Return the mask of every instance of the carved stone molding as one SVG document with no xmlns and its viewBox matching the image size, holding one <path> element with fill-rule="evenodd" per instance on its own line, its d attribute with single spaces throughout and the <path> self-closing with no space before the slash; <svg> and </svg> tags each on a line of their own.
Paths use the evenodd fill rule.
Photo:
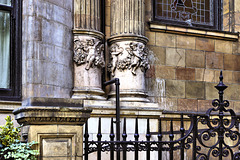
<svg viewBox="0 0 240 160">
<path fill-rule="evenodd" d="M 77 102 L 76 100 L 68 99 L 35 98 L 30 98 L 32 99 L 25 100 L 22 105 L 27 105 L 14 110 L 13 112 L 18 123 L 25 125 L 42 124 L 64 124 L 79 125 L 83 125 L 90 116 L 92 110 L 87 108 L 83 108 L 82 106 L 82 102 Z M 67 105 L 68 107 L 65 106 Z"/>
<path fill-rule="evenodd" d="M 115 74 L 115 70 L 117 69 L 121 71 L 128 69 L 131 70 L 132 74 L 135 75 L 136 75 L 136 71 L 139 67 L 143 73 L 144 72 L 148 69 L 149 69 L 148 56 L 147 58 L 149 50 L 148 49 L 144 44 L 140 42 L 135 42 L 133 41 L 129 43 L 123 42 L 119 42 L 112 45 L 111 46 L 110 48 L 111 62 L 108 66 L 111 73 L 114 78 Z"/>
<path fill-rule="evenodd" d="M 102 68 L 106 65 L 105 64 L 103 56 L 104 46 L 101 41 L 95 38 L 89 38 L 83 39 L 83 37 L 81 36 L 75 36 L 74 39 L 74 55 L 73 59 L 75 63 L 76 62 L 77 65 L 85 64 L 85 63 L 87 64 L 85 68 L 87 70 L 89 70 L 90 67 L 98 67 Z"/>
</svg>

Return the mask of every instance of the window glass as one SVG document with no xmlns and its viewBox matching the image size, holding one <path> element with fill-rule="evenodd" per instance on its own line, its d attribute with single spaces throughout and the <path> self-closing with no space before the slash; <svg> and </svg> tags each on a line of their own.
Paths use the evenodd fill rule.
<svg viewBox="0 0 240 160">
<path fill-rule="evenodd" d="M 3 5 L 11 5 L 11 0 L 0 0 L 0 4 Z"/>
<path fill-rule="evenodd" d="M 9 88 L 10 80 L 10 13 L 6 12 L 0 10 L 0 88 Z"/>
<path fill-rule="evenodd" d="M 173 21 L 184 22 L 190 26 L 193 24 L 213 25 L 214 21 L 214 7 L 213 9 L 214 0 L 157 0 L 155 1 L 156 7 L 155 14 L 156 18 L 161 19 L 169 20 Z"/>
</svg>

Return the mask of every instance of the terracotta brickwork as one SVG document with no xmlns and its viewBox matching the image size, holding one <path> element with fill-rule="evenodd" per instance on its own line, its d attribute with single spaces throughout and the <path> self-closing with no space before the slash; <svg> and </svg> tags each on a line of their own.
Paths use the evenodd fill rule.
<svg viewBox="0 0 240 160">
<path fill-rule="evenodd" d="M 223 69 L 224 83 L 230 87 L 225 92 L 225 99 L 229 99 L 232 108 L 240 108 L 240 98 L 239 94 L 240 90 L 240 50 L 239 41 L 219 38 L 224 34 L 221 32 L 210 33 L 215 37 L 200 36 L 198 34 L 192 35 L 184 35 L 180 33 L 187 33 L 188 27 L 176 28 L 167 26 L 168 29 L 158 31 L 151 29 L 148 24 L 152 19 L 152 5 L 150 0 L 146 0 L 146 18 L 146 37 L 149 39 L 148 46 L 150 50 L 151 68 L 146 72 L 147 85 L 149 96 L 152 102 L 156 102 L 164 106 L 165 109 L 169 111 L 205 111 L 211 107 L 211 100 L 217 98 L 217 91 L 213 88 L 219 80 L 219 73 Z M 224 0 L 223 7 L 223 29 L 227 33 L 239 31 L 240 19 L 240 4 L 237 0 L 233 6 L 233 0 Z M 208 33 L 203 30 L 198 30 L 199 33 Z M 174 30 L 176 32 L 168 33 L 170 30 Z"/>
</svg>

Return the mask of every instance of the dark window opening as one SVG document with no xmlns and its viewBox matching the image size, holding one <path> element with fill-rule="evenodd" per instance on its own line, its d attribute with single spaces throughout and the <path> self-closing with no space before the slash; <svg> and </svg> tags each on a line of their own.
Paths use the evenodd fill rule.
<svg viewBox="0 0 240 160">
<path fill-rule="evenodd" d="M 1 0 L 0 3 L 0 100 L 21 100 L 21 4 L 21 0 Z"/>
</svg>

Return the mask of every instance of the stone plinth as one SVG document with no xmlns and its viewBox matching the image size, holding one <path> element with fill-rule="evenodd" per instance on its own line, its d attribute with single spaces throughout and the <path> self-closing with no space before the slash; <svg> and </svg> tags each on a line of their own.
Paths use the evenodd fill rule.
<svg viewBox="0 0 240 160">
<path fill-rule="evenodd" d="M 82 101 L 70 99 L 46 98 L 32 98 L 23 102 L 23 106 L 19 108 L 14 110 L 15 118 L 19 123 L 23 125 L 22 130 L 22 136 L 29 141 L 35 141 L 39 143 L 34 148 L 40 151 L 39 159 L 65 159 L 78 160 L 82 159 L 82 126 L 87 120 L 90 117 L 91 109 L 84 109 Z"/>
</svg>

